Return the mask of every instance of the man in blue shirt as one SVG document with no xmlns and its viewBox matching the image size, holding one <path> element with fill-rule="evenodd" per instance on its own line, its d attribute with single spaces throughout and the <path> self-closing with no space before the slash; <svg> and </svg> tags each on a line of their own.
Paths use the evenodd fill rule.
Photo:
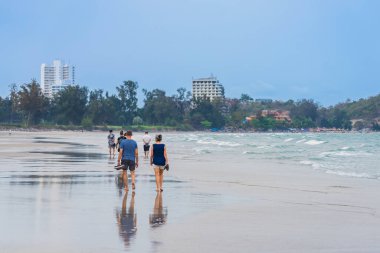
<svg viewBox="0 0 380 253">
<path fill-rule="evenodd" d="M 132 184 L 132 190 L 135 190 L 135 170 L 138 166 L 138 153 L 137 142 L 133 140 L 132 139 L 132 131 L 129 130 L 125 133 L 126 139 L 122 140 L 120 145 L 120 149 L 118 157 L 118 165 L 120 165 L 120 162 L 123 166 L 124 164 L 123 170 L 123 174 L 122 174 L 125 187 L 125 190 L 128 191 L 128 183 L 127 170 L 129 169 L 131 174 Z"/>
</svg>

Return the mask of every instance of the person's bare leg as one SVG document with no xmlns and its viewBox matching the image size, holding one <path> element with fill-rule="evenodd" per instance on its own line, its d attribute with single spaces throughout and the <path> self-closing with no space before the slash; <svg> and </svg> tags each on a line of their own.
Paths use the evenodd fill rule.
<svg viewBox="0 0 380 253">
<path fill-rule="evenodd" d="M 135 190 L 135 171 L 131 171 L 131 175 L 132 185 L 132 189 Z"/>
<path fill-rule="evenodd" d="M 159 168 L 155 167 L 154 169 L 156 182 L 156 191 L 159 192 L 160 190 L 160 180 L 159 176 L 160 178 L 159 172 Z"/>
<path fill-rule="evenodd" d="M 128 181 L 127 170 L 123 170 L 123 180 L 126 192 L 127 190 L 128 192 Z"/>
<path fill-rule="evenodd" d="M 160 169 L 159 172 L 159 176 L 160 182 L 159 180 L 160 185 L 160 189 L 162 192 L 163 188 L 163 170 Z"/>
</svg>

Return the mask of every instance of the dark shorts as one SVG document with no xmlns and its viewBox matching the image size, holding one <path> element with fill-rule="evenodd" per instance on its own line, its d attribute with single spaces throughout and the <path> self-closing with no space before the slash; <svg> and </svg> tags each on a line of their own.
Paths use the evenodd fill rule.
<svg viewBox="0 0 380 253">
<path fill-rule="evenodd" d="M 109 144 L 109 148 L 113 148 L 113 150 L 116 146 L 116 144 Z"/>
<path fill-rule="evenodd" d="M 130 171 L 134 171 L 135 169 L 135 162 L 131 160 L 122 160 L 121 162 L 122 166 L 123 164 L 124 166 L 123 170 L 127 170 L 129 169 Z"/>
<path fill-rule="evenodd" d="M 149 151 L 150 145 L 148 144 L 146 144 L 142 147 L 144 147 L 144 151 Z"/>
</svg>

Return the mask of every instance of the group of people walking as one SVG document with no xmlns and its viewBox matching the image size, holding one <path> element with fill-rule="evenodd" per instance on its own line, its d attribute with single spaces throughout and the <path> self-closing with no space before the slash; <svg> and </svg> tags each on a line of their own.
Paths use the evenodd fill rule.
<svg viewBox="0 0 380 253">
<path fill-rule="evenodd" d="M 115 157 L 115 150 L 118 150 L 117 166 L 114 168 L 121 169 L 126 192 L 129 190 L 128 183 L 128 178 L 127 171 L 130 171 L 132 186 L 132 190 L 134 191 L 136 187 L 135 182 L 135 171 L 139 164 L 138 146 L 136 141 L 132 139 L 132 130 L 125 131 L 127 132 L 120 131 L 120 136 L 116 139 L 112 130 L 109 130 L 108 140 L 109 154 L 113 154 Z M 156 192 L 163 192 L 163 179 L 164 169 L 169 170 L 169 166 L 166 145 L 162 143 L 162 134 L 155 135 L 155 143 L 150 147 L 151 138 L 146 131 L 142 139 L 143 143 L 144 157 L 150 159 L 150 165 L 154 168 L 156 183 Z"/>
</svg>

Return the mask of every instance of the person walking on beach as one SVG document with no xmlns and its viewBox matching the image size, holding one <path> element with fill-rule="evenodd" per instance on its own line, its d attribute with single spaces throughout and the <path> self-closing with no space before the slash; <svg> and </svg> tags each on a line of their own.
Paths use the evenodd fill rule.
<svg viewBox="0 0 380 253">
<path fill-rule="evenodd" d="M 111 158 L 111 154 L 112 152 L 110 151 L 113 151 L 113 156 L 115 156 L 115 146 L 116 148 L 115 139 L 115 135 L 113 134 L 113 130 L 109 130 L 109 135 L 107 137 L 108 140 L 109 154 Z"/>
<path fill-rule="evenodd" d="M 155 174 L 156 184 L 156 191 L 158 192 L 163 191 L 163 173 L 164 169 L 169 169 L 169 164 L 168 160 L 167 151 L 165 144 L 161 143 L 162 139 L 162 135 L 158 134 L 155 138 L 155 144 L 152 145 L 152 147 L 150 155 L 150 164 L 153 166 Z"/>
<path fill-rule="evenodd" d="M 146 131 L 143 137 L 143 139 L 144 147 L 143 145 L 144 151 L 144 157 L 147 158 L 148 158 L 148 157 L 150 146 L 151 137 L 149 136 L 147 131 Z"/>
<path fill-rule="evenodd" d="M 135 190 L 135 170 L 138 166 L 138 151 L 137 144 L 135 140 L 132 140 L 132 131 L 129 130 L 125 133 L 126 139 L 121 141 L 119 154 L 118 157 L 117 165 L 121 165 L 120 164 L 124 165 L 123 170 L 123 179 L 125 187 L 125 190 L 128 191 L 128 179 L 127 172 L 128 168 L 130 171 L 132 182 L 132 190 Z"/>
<path fill-rule="evenodd" d="M 120 136 L 118 137 L 116 147 L 117 147 L 117 151 L 119 154 L 120 150 L 120 145 L 122 140 L 126 139 L 126 136 L 125 138 L 124 133 L 122 129 L 120 132 Z"/>
</svg>

